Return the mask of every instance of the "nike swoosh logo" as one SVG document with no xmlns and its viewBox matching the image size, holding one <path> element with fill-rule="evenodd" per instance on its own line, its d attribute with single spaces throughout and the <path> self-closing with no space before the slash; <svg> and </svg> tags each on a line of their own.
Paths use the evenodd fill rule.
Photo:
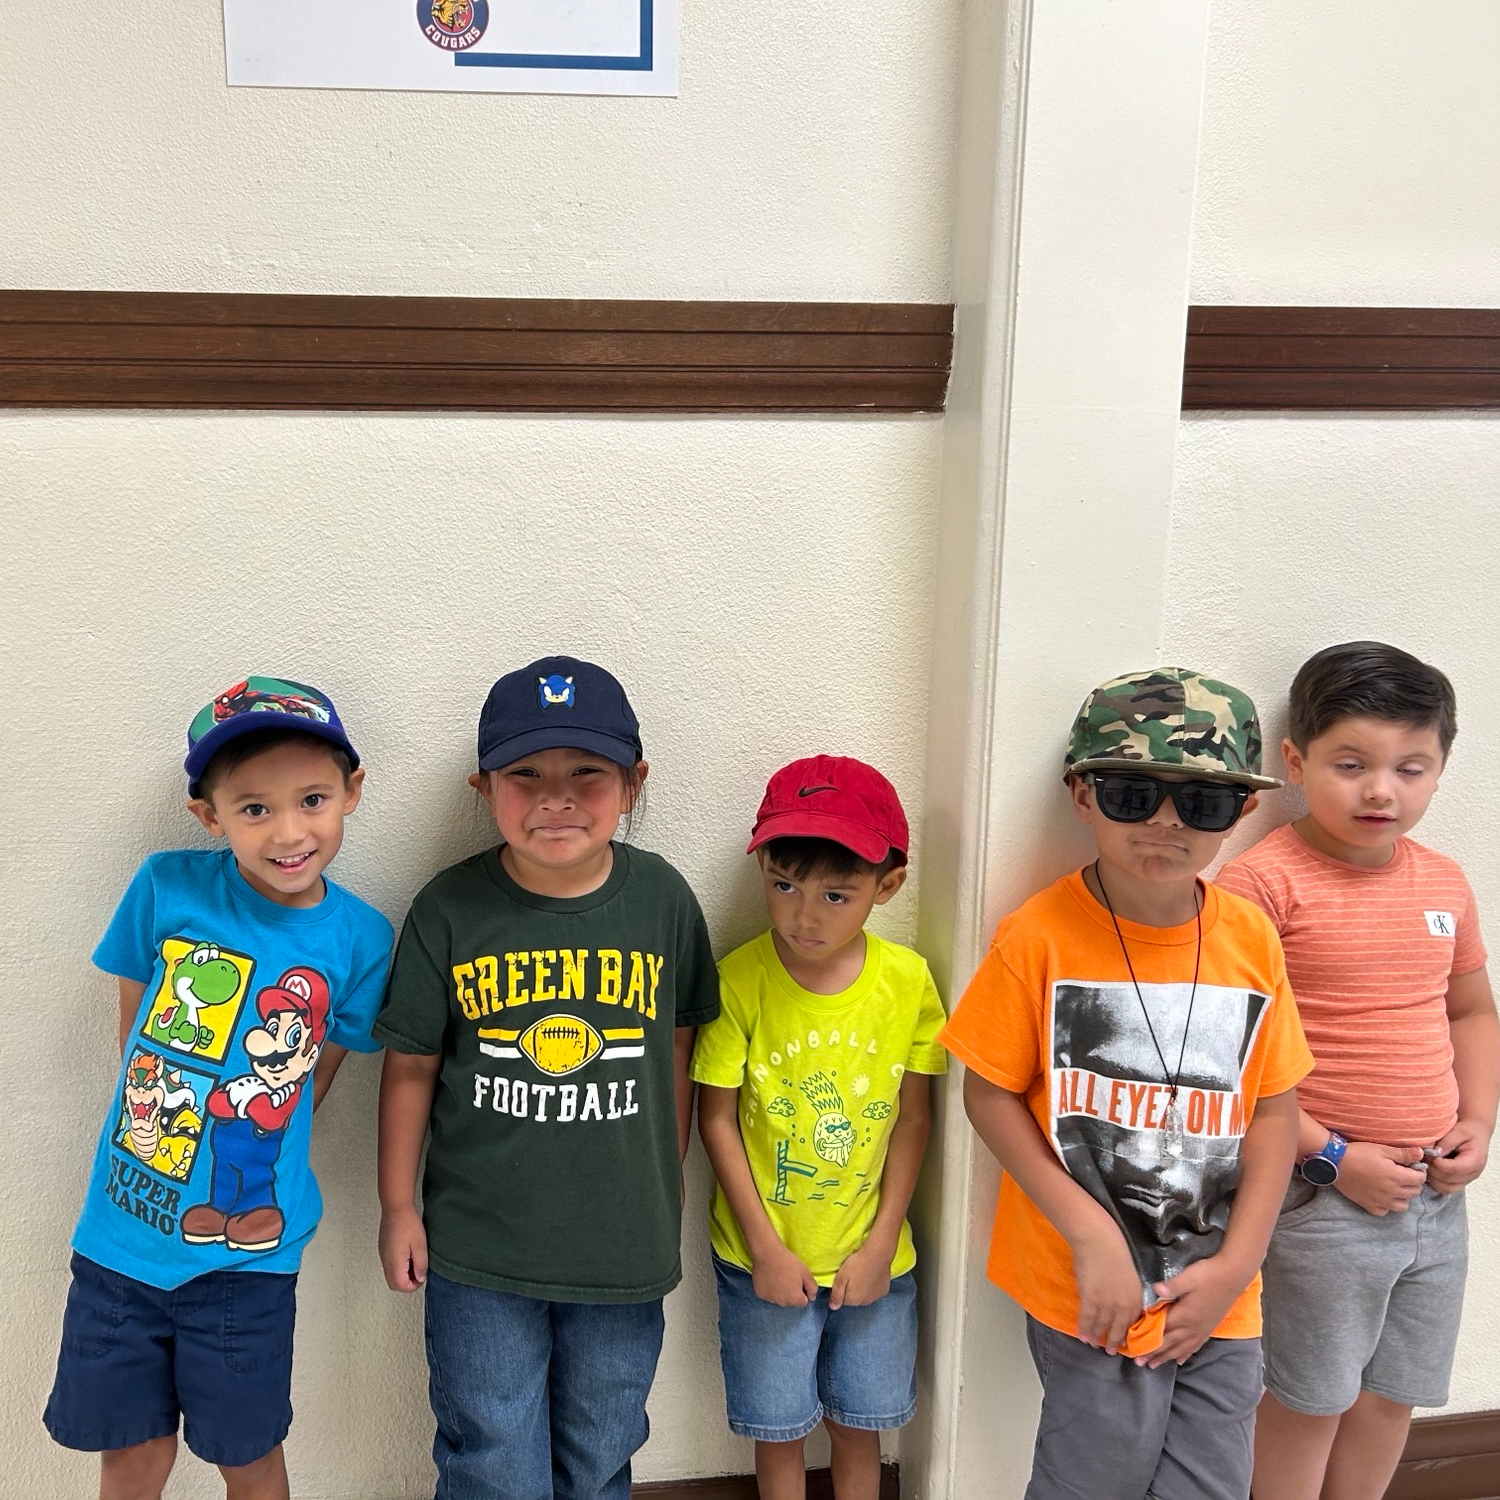
<svg viewBox="0 0 1500 1500">
<path fill-rule="evenodd" d="M 837 787 L 830 785 L 822 785 L 824 786 L 805 787 L 799 789 L 798 794 L 799 798 L 803 798 L 818 792 L 837 791 Z"/>
</svg>

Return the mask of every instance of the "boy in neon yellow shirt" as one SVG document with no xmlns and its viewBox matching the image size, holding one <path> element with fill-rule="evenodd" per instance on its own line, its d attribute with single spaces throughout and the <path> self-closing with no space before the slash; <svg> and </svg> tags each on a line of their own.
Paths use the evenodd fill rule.
<svg viewBox="0 0 1500 1500">
<path fill-rule="evenodd" d="M 730 1428 L 754 1440 L 761 1500 L 800 1500 L 804 1493 L 803 1439 L 823 1420 L 829 1432 L 836 1500 L 875 1500 L 879 1487 L 880 1431 L 904 1425 L 915 1412 L 916 1319 L 913 1245 L 906 1217 L 930 1127 L 929 1076 L 946 1070 L 945 1053 L 936 1040 L 945 1016 L 927 965 L 917 953 L 863 931 L 871 909 L 892 899 L 906 879 L 907 823 L 894 787 L 873 768 L 846 757 L 817 756 L 786 766 L 770 780 L 749 846 L 759 860 L 772 928 L 721 961 L 721 1016 L 699 1032 L 690 1073 L 700 1087 L 699 1128 L 718 1180 L 710 1222 L 720 1309 L 721 1350 Z"/>
</svg>

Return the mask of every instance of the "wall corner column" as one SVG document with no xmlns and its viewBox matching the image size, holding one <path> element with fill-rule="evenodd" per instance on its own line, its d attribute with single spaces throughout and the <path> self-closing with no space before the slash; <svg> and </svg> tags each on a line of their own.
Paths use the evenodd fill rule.
<svg viewBox="0 0 1500 1500">
<path fill-rule="evenodd" d="M 1066 727 L 1088 687 L 1112 673 L 1154 663 L 1160 646 L 1187 301 L 1193 196 L 1206 55 L 1208 0 L 977 0 L 966 8 L 954 251 L 955 354 L 946 415 L 923 848 L 920 942 L 951 1005 L 970 975 L 999 916 L 1082 857 L 1084 845 L 1070 820 L 1058 773 Z M 901 1438 L 905 1494 L 923 1500 L 1020 1497 L 1028 1473 L 1037 1397 L 1017 1310 L 984 1279 L 984 1260 L 998 1174 L 967 1128 L 957 1072 L 942 1088 L 927 1168 L 915 1207 L 925 1323 L 919 1420 Z"/>
</svg>

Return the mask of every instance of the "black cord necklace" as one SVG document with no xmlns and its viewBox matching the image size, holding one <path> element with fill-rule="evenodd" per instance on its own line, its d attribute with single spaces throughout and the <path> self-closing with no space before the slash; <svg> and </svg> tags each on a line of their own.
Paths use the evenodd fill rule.
<svg viewBox="0 0 1500 1500">
<path fill-rule="evenodd" d="M 1172 1158 L 1181 1157 L 1184 1147 L 1184 1135 L 1182 1115 L 1178 1103 L 1179 1086 L 1196 996 L 1202 952 L 1202 897 L 1196 882 L 1194 888 L 1197 941 L 1193 979 L 1176 1070 L 1169 1070 L 1139 985 L 1117 917 L 1103 882 L 1098 859 L 1093 866 L 1094 878 L 1111 918 L 1133 987 L 1161 1066 L 1168 1089 L 1168 1103 L 1160 1133 L 1162 1148 Z"/>
</svg>

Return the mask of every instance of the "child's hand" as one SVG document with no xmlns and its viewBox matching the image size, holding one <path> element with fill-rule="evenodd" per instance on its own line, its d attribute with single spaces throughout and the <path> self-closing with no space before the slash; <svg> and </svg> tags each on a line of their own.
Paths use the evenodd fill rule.
<svg viewBox="0 0 1500 1500">
<path fill-rule="evenodd" d="M 873 1303 L 886 1295 L 890 1287 L 890 1269 L 894 1252 L 867 1242 L 842 1262 L 831 1287 L 829 1305 L 831 1311 L 843 1306 L 861 1306 Z"/>
<path fill-rule="evenodd" d="M 1080 1302 L 1078 1330 L 1081 1341 L 1112 1354 L 1118 1353 L 1131 1327 L 1144 1309 L 1144 1293 L 1141 1280 L 1124 1237 L 1112 1220 L 1096 1234 L 1072 1247 Z"/>
<path fill-rule="evenodd" d="M 425 1282 L 428 1270 L 428 1256 L 425 1229 L 420 1215 L 413 1206 L 382 1211 L 378 1242 L 380 1259 L 388 1288 L 400 1292 L 413 1292 Z"/>
<path fill-rule="evenodd" d="M 1201 1348 L 1254 1277 L 1254 1266 L 1247 1271 L 1219 1254 L 1193 1263 L 1172 1279 L 1153 1285 L 1157 1296 L 1168 1303 L 1163 1343 L 1149 1354 L 1136 1358 L 1136 1365 L 1153 1369 L 1169 1362 L 1183 1363 Z"/>
<path fill-rule="evenodd" d="M 1429 1162 L 1426 1179 L 1439 1193 L 1450 1194 L 1458 1191 L 1476 1179 L 1486 1167 L 1491 1131 L 1482 1121 L 1460 1121 L 1436 1144 L 1441 1156 Z"/>
<path fill-rule="evenodd" d="M 806 1265 L 786 1247 L 779 1244 L 766 1255 L 754 1257 L 752 1280 L 756 1296 L 766 1302 L 785 1307 L 803 1307 L 816 1298 L 819 1288 L 815 1277 Z"/>
<path fill-rule="evenodd" d="M 1419 1195 L 1426 1179 L 1421 1148 L 1415 1147 L 1391 1147 L 1368 1142 L 1350 1142 L 1340 1165 L 1338 1177 L 1334 1185 L 1339 1192 L 1374 1216 L 1383 1216 L 1391 1212 L 1405 1212 L 1411 1199 Z"/>
</svg>

